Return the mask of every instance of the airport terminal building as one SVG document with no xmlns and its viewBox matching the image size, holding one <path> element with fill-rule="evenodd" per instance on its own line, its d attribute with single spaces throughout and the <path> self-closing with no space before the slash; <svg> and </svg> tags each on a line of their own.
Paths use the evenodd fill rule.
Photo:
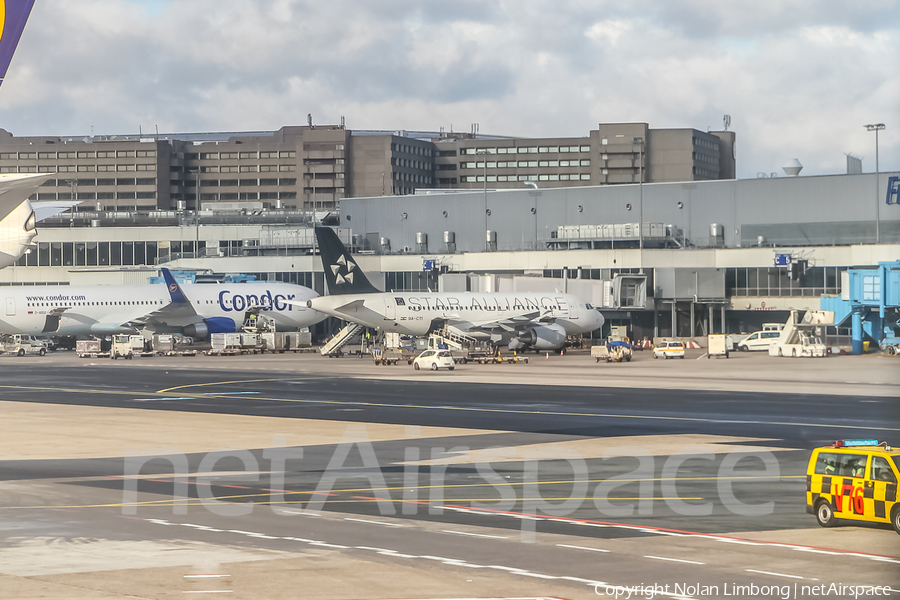
<svg viewBox="0 0 900 600">
<path fill-rule="evenodd" d="M 603 308 L 609 325 L 631 325 L 633 337 L 698 336 L 717 331 L 753 331 L 761 322 L 785 320 L 788 309 L 819 308 L 819 296 L 841 293 L 841 273 L 850 267 L 874 265 L 900 257 L 900 208 L 897 204 L 897 173 L 734 179 L 734 133 L 651 129 L 645 124 L 603 124 L 583 138 L 526 139 L 438 133 L 352 132 L 341 127 L 286 127 L 272 134 L 197 134 L 179 139 L 118 136 L 114 139 L 18 138 L 0 131 L 0 170 L 7 172 L 58 172 L 34 201 L 79 199 L 77 210 L 41 223 L 36 247 L 12 267 L 0 271 L 0 286 L 144 282 L 162 263 L 173 269 L 202 269 L 214 273 L 244 273 L 306 285 L 324 294 L 324 280 L 310 227 L 314 221 L 337 227 L 342 238 L 357 251 L 360 266 L 392 290 L 538 291 L 564 288 Z"/>
</svg>

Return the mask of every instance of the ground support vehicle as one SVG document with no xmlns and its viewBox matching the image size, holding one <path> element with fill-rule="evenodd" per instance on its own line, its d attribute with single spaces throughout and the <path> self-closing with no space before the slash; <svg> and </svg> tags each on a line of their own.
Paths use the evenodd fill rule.
<svg viewBox="0 0 900 600">
<path fill-rule="evenodd" d="M 728 336 L 724 334 L 708 334 L 707 354 L 707 358 L 711 358 L 713 356 L 724 356 L 726 359 L 729 358 L 730 345 L 728 341 Z"/>
<path fill-rule="evenodd" d="M 897 500 L 897 489 L 900 478 L 900 449 L 893 448 L 877 440 L 840 440 L 829 447 L 815 448 L 811 454 L 807 471 L 806 511 L 815 516 L 820 526 L 829 527 L 836 525 L 839 520 L 849 520 L 879 523 L 890 523 L 896 532 L 900 534 L 900 504 Z"/>
<path fill-rule="evenodd" d="M 604 360 L 607 362 L 630 362 L 633 356 L 633 349 L 629 343 L 620 341 L 613 341 L 601 346 L 593 346 L 591 349 L 591 356 L 598 362 Z"/>
<path fill-rule="evenodd" d="M 591 347 L 591 357 L 595 359 L 598 363 L 603 360 L 610 363 L 610 355 L 607 346 L 603 345 L 596 345 Z"/>
<path fill-rule="evenodd" d="M 110 356 L 110 348 L 111 344 L 101 339 L 92 338 L 85 340 L 76 340 L 76 353 L 81 358 L 105 358 Z"/>
<path fill-rule="evenodd" d="M 229 356 L 247 354 L 256 354 L 262 352 L 264 348 L 260 341 L 259 334 L 238 333 L 214 333 L 210 335 L 211 348 L 206 354 L 212 356 Z"/>
<path fill-rule="evenodd" d="M 122 358 L 128 360 L 133 359 L 134 355 L 131 340 L 131 336 L 127 334 L 117 334 L 113 336 L 111 349 L 110 350 L 110 357 L 113 361 L 121 357 Z M 141 348 L 144 346 L 141 343 Z"/>
<path fill-rule="evenodd" d="M 753 333 L 743 338 L 737 344 L 738 351 L 759 351 L 768 350 L 772 343 L 780 337 L 780 330 L 761 330 Z"/>
<path fill-rule="evenodd" d="M 371 350 L 371 354 L 375 365 L 397 365 L 403 358 L 403 354 L 400 349 L 392 348 L 373 347 Z"/>
<path fill-rule="evenodd" d="M 684 342 L 677 340 L 667 340 L 659 342 L 653 350 L 653 355 L 654 359 L 662 357 L 663 359 L 675 358 L 685 359 L 685 349 Z"/>
<path fill-rule="evenodd" d="M 305 332 L 266 332 L 258 334 L 261 346 L 263 352 L 275 352 L 279 353 L 290 352 L 300 352 L 308 349 L 311 344 L 311 339 L 308 330 Z"/>
<path fill-rule="evenodd" d="M 527 364 L 529 362 L 529 358 L 527 356 L 523 356 L 514 351 L 512 356 L 503 357 L 503 356 L 499 354 L 499 348 L 498 350 L 498 362 L 506 363 L 508 364 L 523 363 Z"/>
<path fill-rule="evenodd" d="M 781 330 L 777 339 L 768 347 L 769 356 L 788 357 L 825 357 L 827 353 L 827 347 L 824 342 L 825 327 L 834 324 L 834 311 L 807 311 L 800 320 L 798 311 L 792 310 L 789 318 Z"/>
<path fill-rule="evenodd" d="M 882 340 L 879 346 L 880 349 L 883 354 L 889 356 L 900 356 L 900 337 L 887 337 Z"/>
<path fill-rule="evenodd" d="M 32 336 L 15 334 L 3 336 L 0 342 L 0 347 L 3 353 L 24 356 L 27 354 L 34 354 L 42 356 L 46 355 L 47 349 L 45 345 Z"/>
<path fill-rule="evenodd" d="M 441 368 L 445 368 L 453 371 L 455 367 L 455 363 L 448 350 L 432 350 L 430 349 L 423 352 L 413 360 L 413 366 L 415 370 L 426 369 L 437 370 Z"/>
</svg>

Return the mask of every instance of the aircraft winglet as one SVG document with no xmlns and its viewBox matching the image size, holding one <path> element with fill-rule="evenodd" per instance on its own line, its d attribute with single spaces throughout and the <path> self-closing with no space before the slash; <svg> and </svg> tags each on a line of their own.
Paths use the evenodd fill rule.
<svg viewBox="0 0 900 600">
<path fill-rule="evenodd" d="M 33 6 L 35 0 L 8 0 L 0 3 L 0 40 L 0 85 L 5 78 L 7 71 Z"/>
</svg>

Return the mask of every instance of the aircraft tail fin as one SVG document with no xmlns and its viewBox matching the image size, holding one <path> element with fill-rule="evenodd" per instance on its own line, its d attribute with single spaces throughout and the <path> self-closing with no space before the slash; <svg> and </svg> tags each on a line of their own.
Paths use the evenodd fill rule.
<svg viewBox="0 0 900 600">
<path fill-rule="evenodd" d="M 333 229 L 326 227 L 316 227 L 315 232 L 329 293 L 333 295 L 357 293 L 379 293 L 378 289 L 371 284 L 350 254 Z"/>
<path fill-rule="evenodd" d="M 161 271 L 173 304 L 190 304 L 190 301 L 186 297 L 181 288 L 170 272 L 168 268 L 162 268 Z"/>
<path fill-rule="evenodd" d="M 35 0 L 7 0 L 0 4 L 0 85 L 5 78 L 7 71 L 33 6 Z"/>
</svg>

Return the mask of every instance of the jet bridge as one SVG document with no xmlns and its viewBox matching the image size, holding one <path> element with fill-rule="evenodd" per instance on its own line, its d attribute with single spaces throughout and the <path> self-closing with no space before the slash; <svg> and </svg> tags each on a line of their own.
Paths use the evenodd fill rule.
<svg viewBox="0 0 900 600">
<path fill-rule="evenodd" d="M 877 266 L 856 267 L 842 273 L 841 294 L 836 296 L 822 296 L 819 308 L 835 312 L 835 325 L 840 326 L 849 320 L 851 325 L 852 348 L 853 354 L 863 354 L 863 337 L 867 335 L 879 343 L 886 337 L 895 337 L 893 329 L 900 318 L 900 261 L 879 262 Z"/>
</svg>

